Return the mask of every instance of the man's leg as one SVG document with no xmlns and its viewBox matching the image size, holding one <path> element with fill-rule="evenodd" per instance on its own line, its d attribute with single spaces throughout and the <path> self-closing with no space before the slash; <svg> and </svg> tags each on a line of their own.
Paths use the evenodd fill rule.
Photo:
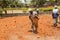
<svg viewBox="0 0 60 40">
<path fill-rule="evenodd" d="M 29 18 L 31 22 L 31 29 L 33 33 L 34 31 L 34 24 L 32 19 L 30 15 Z"/>
<path fill-rule="evenodd" d="M 34 23 L 32 21 L 31 29 L 32 27 L 32 32 L 34 32 Z"/>
<path fill-rule="evenodd" d="M 31 27 L 33 33 L 34 31 L 34 23 L 32 18 L 31 20 Z"/>
<path fill-rule="evenodd" d="M 58 20 L 58 16 L 56 19 L 56 25 L 57 27 Z"/>
<path fill-rule="evenodd" d="M 58 21 L 58 19 L 56 18 L 54 18 L 54 25 L 56 28 Z"/>
<path fill-rule="evenodd" d="M 60 25 L 60 14 L 58 18 L 58 22 Z"/>
<path fill-rule="evenodd" d="M 37 34 L 38 30 L 38 24 L 35 24 L 35 31 Z"/>
<path fill-rule="evenodd" d="M 34 23 L 35 27 L 35 31 L 37 34 L 38 30 L 38 19 L 35 19 L 35 25 Z"/>
</svg>

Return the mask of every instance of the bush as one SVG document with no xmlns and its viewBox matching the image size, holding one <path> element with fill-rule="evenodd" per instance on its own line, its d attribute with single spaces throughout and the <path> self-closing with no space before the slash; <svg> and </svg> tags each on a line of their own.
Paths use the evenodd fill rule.
<svg viewBox="0 0 60 40">
<path fill-rule="evenodd" d="M 4 13 L 2 13 L 3 9 L 1 8 L 0 8 L 0 15 Z"/>
<path fill-rule="evenodd" d="M 52 11 L 53 8 L 39 8 L 40 11 Z"/>
</svg>

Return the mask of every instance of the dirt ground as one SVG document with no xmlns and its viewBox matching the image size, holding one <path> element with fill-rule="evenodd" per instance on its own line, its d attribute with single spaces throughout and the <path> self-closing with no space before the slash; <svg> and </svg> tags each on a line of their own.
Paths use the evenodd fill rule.
<svg viewBox="0 0 60 40">
<path fill-rule="evenodd" d="M 40 20 L 39 18 L 39 24 L 38 22 L 39 25 L 38 30 L 38 34 L 35 34 L 31 32 L 28 31 L 31 30 L 31 23 L 28 17 L 29 16 L 17 16 L 4 18 L 0 19 L 0 40 L 60 40 L 60 27 L 59 29 L 60 25 L 60 24 L 56 27 L 53 26 L 53 20 L 51 16 L 52 15 L 48 15 L 44 14 L 45 15 L 41 15 L 39 16 Z"/>
</svg>

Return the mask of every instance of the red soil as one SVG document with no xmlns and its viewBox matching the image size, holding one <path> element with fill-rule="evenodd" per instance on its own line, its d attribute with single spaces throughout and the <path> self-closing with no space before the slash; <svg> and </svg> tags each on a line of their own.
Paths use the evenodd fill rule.
<svg viewBox="0 0 60 40">
<path fill-rule="evenodd" d="M 28 17 L 29 16 L 19 16 L 9 17 L 1 19 L 0 20 L 0 40 L 38 40 L 36 39 L 41 37 L 51 36 L 55 36 L 60 34 L 60 28 L 58 28 L 54 27 L 52 21 L 53 23 L 53 20 L 51 16 L 52 15 L 41 15 L 39 21 L 38 25 L 39 24 L 38 30 L 38 34 L 35 34 L 31 32 L 28 31 L 31 30 L 31 23 Z M 59 27 L 60 25 L 56 26 Z M 41 40 L 44 38 L 40 39 Z M 35 38 L 36 36 L 37 38 Z M 34 37 L 35 39 L 33 39 Z"/>
</svg>

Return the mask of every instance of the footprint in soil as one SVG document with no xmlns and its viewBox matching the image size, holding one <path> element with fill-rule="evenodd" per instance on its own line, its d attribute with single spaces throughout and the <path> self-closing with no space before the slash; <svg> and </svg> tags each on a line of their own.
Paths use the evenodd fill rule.
<svg viewBox="0 0 60 40">
<path fill-rule="evenodd" d="M 16 23 L 15 19 L 14 22 Z"/>
<path fill-rule="evenodd" d="M 7 26 L 7 25 L 8 24 L 4 25 Z"/>
</svg>

